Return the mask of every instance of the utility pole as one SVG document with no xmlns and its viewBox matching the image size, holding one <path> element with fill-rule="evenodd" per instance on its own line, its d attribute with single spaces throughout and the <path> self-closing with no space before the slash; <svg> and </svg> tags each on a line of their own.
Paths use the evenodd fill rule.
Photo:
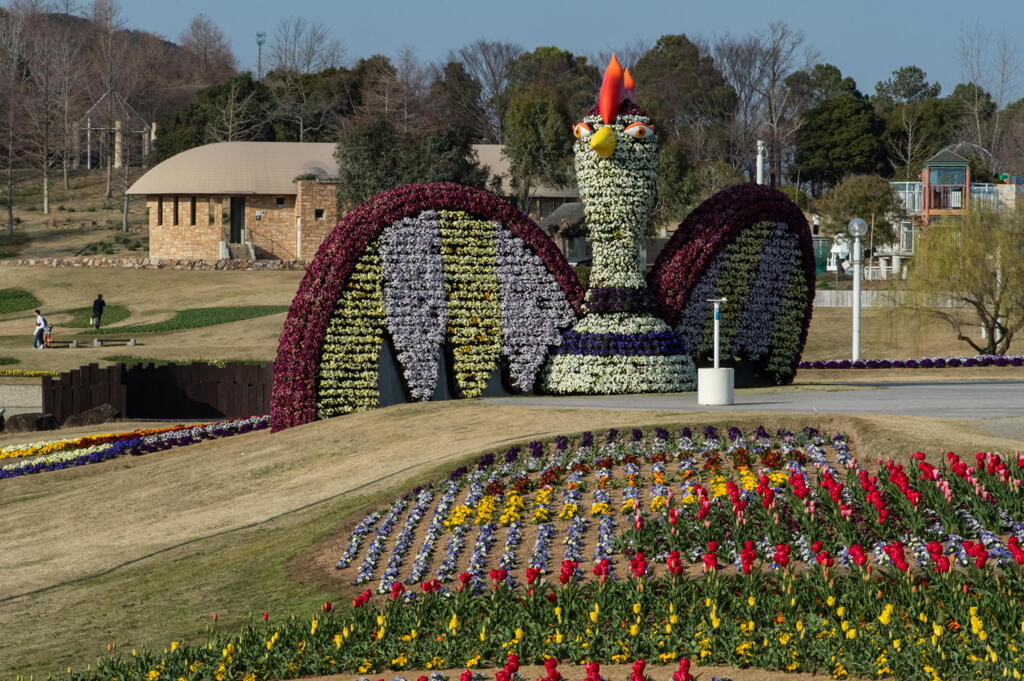
<svg viewBox="0 0 1024 681">
<path fill-rule="evenodd" d="M 266 32 L 261 31 L 256 33 L 256 39 L 258 50 L 258 57 L 257 70 L 258 80 L 262 81 L 263 75 L 262 52 L 266 37 Z"/>
</svg>

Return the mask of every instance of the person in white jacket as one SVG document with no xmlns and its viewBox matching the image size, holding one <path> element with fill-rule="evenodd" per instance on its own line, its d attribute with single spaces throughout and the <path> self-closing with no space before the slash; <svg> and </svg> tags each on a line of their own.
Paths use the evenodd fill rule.
<svg viewBox="0 0 1024 681">
<path fill-rule="evenodd" d="M 44 345 L 43 339 L 48 325 L 40 310 L 36 309 L 35 312 L 36 316 L 34 336 L 33 346 L 37 349 L 43 349 Z"/>
</svg>

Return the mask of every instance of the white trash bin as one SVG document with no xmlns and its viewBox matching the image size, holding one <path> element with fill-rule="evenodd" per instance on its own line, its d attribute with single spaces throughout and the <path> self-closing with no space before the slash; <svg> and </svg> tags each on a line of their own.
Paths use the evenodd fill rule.
<svg viewBox="0 0 1024 681">
<path fill-rule="evenodd" d="M 730 368 L 700 368 L 698 372 L 698 404 L 704 406 L 734 405 L 734 370 Z"/>
</svg>

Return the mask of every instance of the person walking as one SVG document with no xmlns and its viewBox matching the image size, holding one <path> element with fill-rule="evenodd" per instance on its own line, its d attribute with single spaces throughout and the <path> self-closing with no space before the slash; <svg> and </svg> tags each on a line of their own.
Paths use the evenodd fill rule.
<svg viewBox="0 0 1024 681">
<path fill-rule="evenodd" d="M 98 330 L 100 328 L 101 320 L 105 305 L 102 294 L 97 294 L 97 298 L 93 301 L 92 308 L 92 319 L 94 328 Z"/>
<path fill-rule="evenodd" d="M 48 327 L 48 322 L 42 314 L 40 310 L 37 309 L 34 311 L 36 315 L 33 345 L 34 349 L 43 349 L 44 345 L 44 335 Z"/>
</svg>

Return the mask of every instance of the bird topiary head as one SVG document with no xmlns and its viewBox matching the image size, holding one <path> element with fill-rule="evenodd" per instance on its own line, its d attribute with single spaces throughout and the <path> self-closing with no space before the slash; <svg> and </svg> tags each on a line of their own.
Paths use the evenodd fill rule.
<svg viewBox="0 0 1024 681">
<path fill-rule="evenodd" d="M 628 256 L 627 251 L 635 250 L 639 240 L 646 232 L 654 204 L 657 161 L 657 139 L 653 122 L 648 115 L 634 104 L 635 86 L 629 71 L 622 68 L 614 55 L 605 70 L 597 105 L 573 128 L 577 140 L 574 146 L 576 175 L 590 236 L 596 247 L 602 242 L 630 240 L 632 248 L 622 249 L 620 259 Z M 599 284 L 603 285 L 640 287 L 644 285 L 638 269 L 626 276 L 624 262 L 614 269 L 619 271 L 618 281 Z"/>
</svg>

